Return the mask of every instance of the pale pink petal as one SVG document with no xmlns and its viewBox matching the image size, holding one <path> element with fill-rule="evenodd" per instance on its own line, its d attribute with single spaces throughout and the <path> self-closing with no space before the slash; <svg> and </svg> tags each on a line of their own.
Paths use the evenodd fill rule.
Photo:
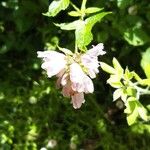
<svg viewBox="0 0 150 150">
<path fill-rule="evenodd" d="M 72 82 L 79 83 L 83 82 L 84 74 L 83 70 L 82 69 L 79 64 L 75 63 L 74 63 L 70 65 L 70 79 Z"/>
<path fill-rule="evenodd" d="M 71 87 L 71 83 L 69 81 L 64 87 L 63 85 L 62 92 L 63 96 L 65 97 L 69 97 L 75 93 L 72 89 Z"/>
<path fill-rule="evenodd" d="M 44 61 L 41 67 L 45 70 L 47 71 L 48 78 L 49 77 L 51 77 L 58 74 L 59 73 L 65 68 L 66 64 L 65 55 L 54 51 L 48 51 L 40 52 L 40 51 L 36 53 L 38 53 L 38 57 L 43 58 L 43 62 Z"/>
<path fill-rule="evenodd" d="M 85 75 L 84 82 L 84 92 L 87 93 L 93 93 L 94 91 L 94 86 L 92 81 L 89 77 Z"/>
<path fill-rule="evenodd" d="M 68 80 L 69 80 L 69 76 L 68 73 L 65 73 L 62 77 L 61 82 L 62 87 L 63 86 L 66 85 Z"/>
<path fill-rule="evenodd" d="M 84 82 L 80 83 L 72 83 L 72 86 L 71 86 L 74 91 L 80 92 L 84 92 Z"/>
<path fill-rule="evenodd" d="M 61 82 L 62 78 L 65 73 L 65 69 L 62 70 L 57 74 L 56 75 L 58 78 L 56 82 L 56 87 L 59 88 L 61 87 Z"/>
<path fill-rule="evenodd" d="M 70 79 L 72 83 L 72 88 L 74 91 L 83 92 L 84 88 L 83 82 L 85 73 L 83 71 L 79 64 L 75 63 L 74 63 L 70 65 Z"/>
<path fill-rule="evenodd" d="M 96 57 L 100 55 L 103 55 L 107 52 L 103 51 L 104 48 L 103 43 L 102 43 L 97 44 L 99 45 L 93 46 L 93 48 L 87 51 L 86 54 L 92 57 Z"/>
<path fill-rule="evenodd" d="M 43 58 L 55 59 L 55 57 L 65 57 L 65 55 L 61 53 L 54 51 L 39 51 L 37 52 L 38 56 L 36 57 Z"/>
<path fill-rule="evenodd" d="M 61 86 L 61 77 L 58 77 L 57 81 L 56 82 L 56 88 L 60 88 Z"/>
<path fill-rule="evenodd" d="M 82 63 L 85 67 L 86 69 L 87 67 L 87 71 L 88 75 L 92 78 L 95 78 L 97 73 L 100 72 L 98 70 L 99 64 L 97 58 L 92 58 L 85 54 L 85 56 L 84 54 L 81 58 Z"/>
<path fill-rule="evenodd" d="M 72 97 L 71 95 L 72 100 L 73 108 L 76 109 L 80 108 L 83 102 L 84 103 L 85 102 L 84 95 L 83 93 L 78 93 L 74 94 Z"/>
<path fill-rule="evenodd" d="M 65 73 L 65 69 L 61 70 L 58 74 L 55 75 L 58 77 L 62 77 L 64 74 Z"/>
<path fill-rule="evenodd" d="M 87 68 L 87 73 L 91 78 L 95 78 L 97 73 L 99 72 L 98 67 L 100 66 L 98 60 L 98 56 L 101 55 L 105 54 L 105 52 L 103 50 L 103 44 L 101 43 L 91 49 L 81 56 L 81 60 L 82 64 L 86 67 L 84 68 Z"/>
</svg>

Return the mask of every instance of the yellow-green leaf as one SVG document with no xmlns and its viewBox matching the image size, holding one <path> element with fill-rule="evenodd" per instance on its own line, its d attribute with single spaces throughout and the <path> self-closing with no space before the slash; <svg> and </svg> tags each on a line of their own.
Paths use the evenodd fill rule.
<svg viewBox="0 0 150 150">
<path fill-rule="evenodd" d="M 103 62 L 100 62 L 100 65 L 102 69 L 106 72 L 110 74 L 115 74 L 116 72 L 114 68 Z"/>
<path fill-rule="evenodd" d="M 85 13 L 90 14 L 91 13 L 95 13 L 100 11 L 104 9 L 105 8 L 92 7 L 90 7 L 86 9 L 85 12 Z"/>
<path fill-rule="evenodd" d="M 50 3 L 48 12 L 43 14 L 44 15 L 49 17 L 53 17 L 57 15 L 61 10 L 64 10 L 69 6 L 70 0 L 53 0 L 51 4 Z"/>
<path fill-rule="evenodd" d="M 148 79 L 149 77 L 150 79 L 150 48 L 149 48 L 143 53 L 142 54 L 141 67 L 142 67 Z"/>
</svg>

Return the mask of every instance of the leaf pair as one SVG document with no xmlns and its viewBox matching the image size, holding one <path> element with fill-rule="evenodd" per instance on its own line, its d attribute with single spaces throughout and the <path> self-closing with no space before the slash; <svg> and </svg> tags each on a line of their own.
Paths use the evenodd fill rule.
<svg viewBox="0 0 150 150">
<path fill-rule="evenodd" d="M 129 97 L 126 104 L 126 110 L 125 108 L 124 112 L 127 113 L 127 121 L 129 125 L 131 125 L 135 123 L 138 118 L 139 117 L 143 119 L 145 121 L 147 121 L 148 120 L 147 111 L 139 101 L 134 97 Z"/>
</svg>

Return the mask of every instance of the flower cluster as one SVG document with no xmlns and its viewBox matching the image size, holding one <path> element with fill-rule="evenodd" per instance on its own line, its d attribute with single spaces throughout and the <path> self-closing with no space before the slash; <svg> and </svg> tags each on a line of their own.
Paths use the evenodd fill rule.
<svg viewBox="0 0 150 150">
<path fill-rule="evenodd" d="M 54 51 L 43 51 L 45 52 L 38 51 L 38 57 L 43 59 L 43 63 L 41 67 L 48 72 L 47 73 L 47 74 L 49 78 L 55 75 L 57 76 L 57 87 L 62 87 L 62 92 L 63 96 L 67 97 L 71 97 L 71 101 L 75 109 L 80 108 L 81 106 L 85 101 L 84 97 L 84 93 L 93 93 L 94 89 L 93 83 L 91 79 L 95 78 L 97 73 L 99 72 L 98 67 L 99 67 L 98 56 L 101 55 L 105 54 L 105 51 L 103 51 L 103 44 L 101 43 L 88 50 L 86 53 L 82 54 L 78 53 L 73 53 L 69 50 L 65 49 L 64 53 L 65 54 Z"/>
</svg>

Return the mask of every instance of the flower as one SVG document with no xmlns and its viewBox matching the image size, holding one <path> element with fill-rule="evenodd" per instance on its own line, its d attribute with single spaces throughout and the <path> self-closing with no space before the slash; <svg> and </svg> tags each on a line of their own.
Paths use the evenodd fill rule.
<svg viewBox="0 0 150 150">
<path fill-rule="evenodd" d="M 98 56 L 100 55 L 104 55 L 106 51 L 103 51 L 103 47 L 104 48 L 102 43 L 100 43 L 89 50 L 85 53 L 84 54 L 76 53 L 73 54 L 70 50 L 66 49 L 62 49 L 63 53 L 61 53 L 54 51 L 43 51 L 45 52 L 38 51 L 38 57 L 43 59 L 43 63 L 41 67 L 48 72 L 47 73 L 47 74 L 49 78 L 55 75 L 56 75 L 58 79 L 56 84 L 58 88 L 62 88 L 62 92 L 63 96 L 67 97 L 71 97 L 71 104 L 72 102 L 74 108 L 76 109 L 81 107 L 82 103 L 86 102 L 85 101 L 84 97 L 84 93 L 93 93 L 94 89 L 94 86 L 92 81 L 91 78 L 95 78 L 97 73 L 99 72 L 98 67 L 99 67 Z"/>
</svg>

